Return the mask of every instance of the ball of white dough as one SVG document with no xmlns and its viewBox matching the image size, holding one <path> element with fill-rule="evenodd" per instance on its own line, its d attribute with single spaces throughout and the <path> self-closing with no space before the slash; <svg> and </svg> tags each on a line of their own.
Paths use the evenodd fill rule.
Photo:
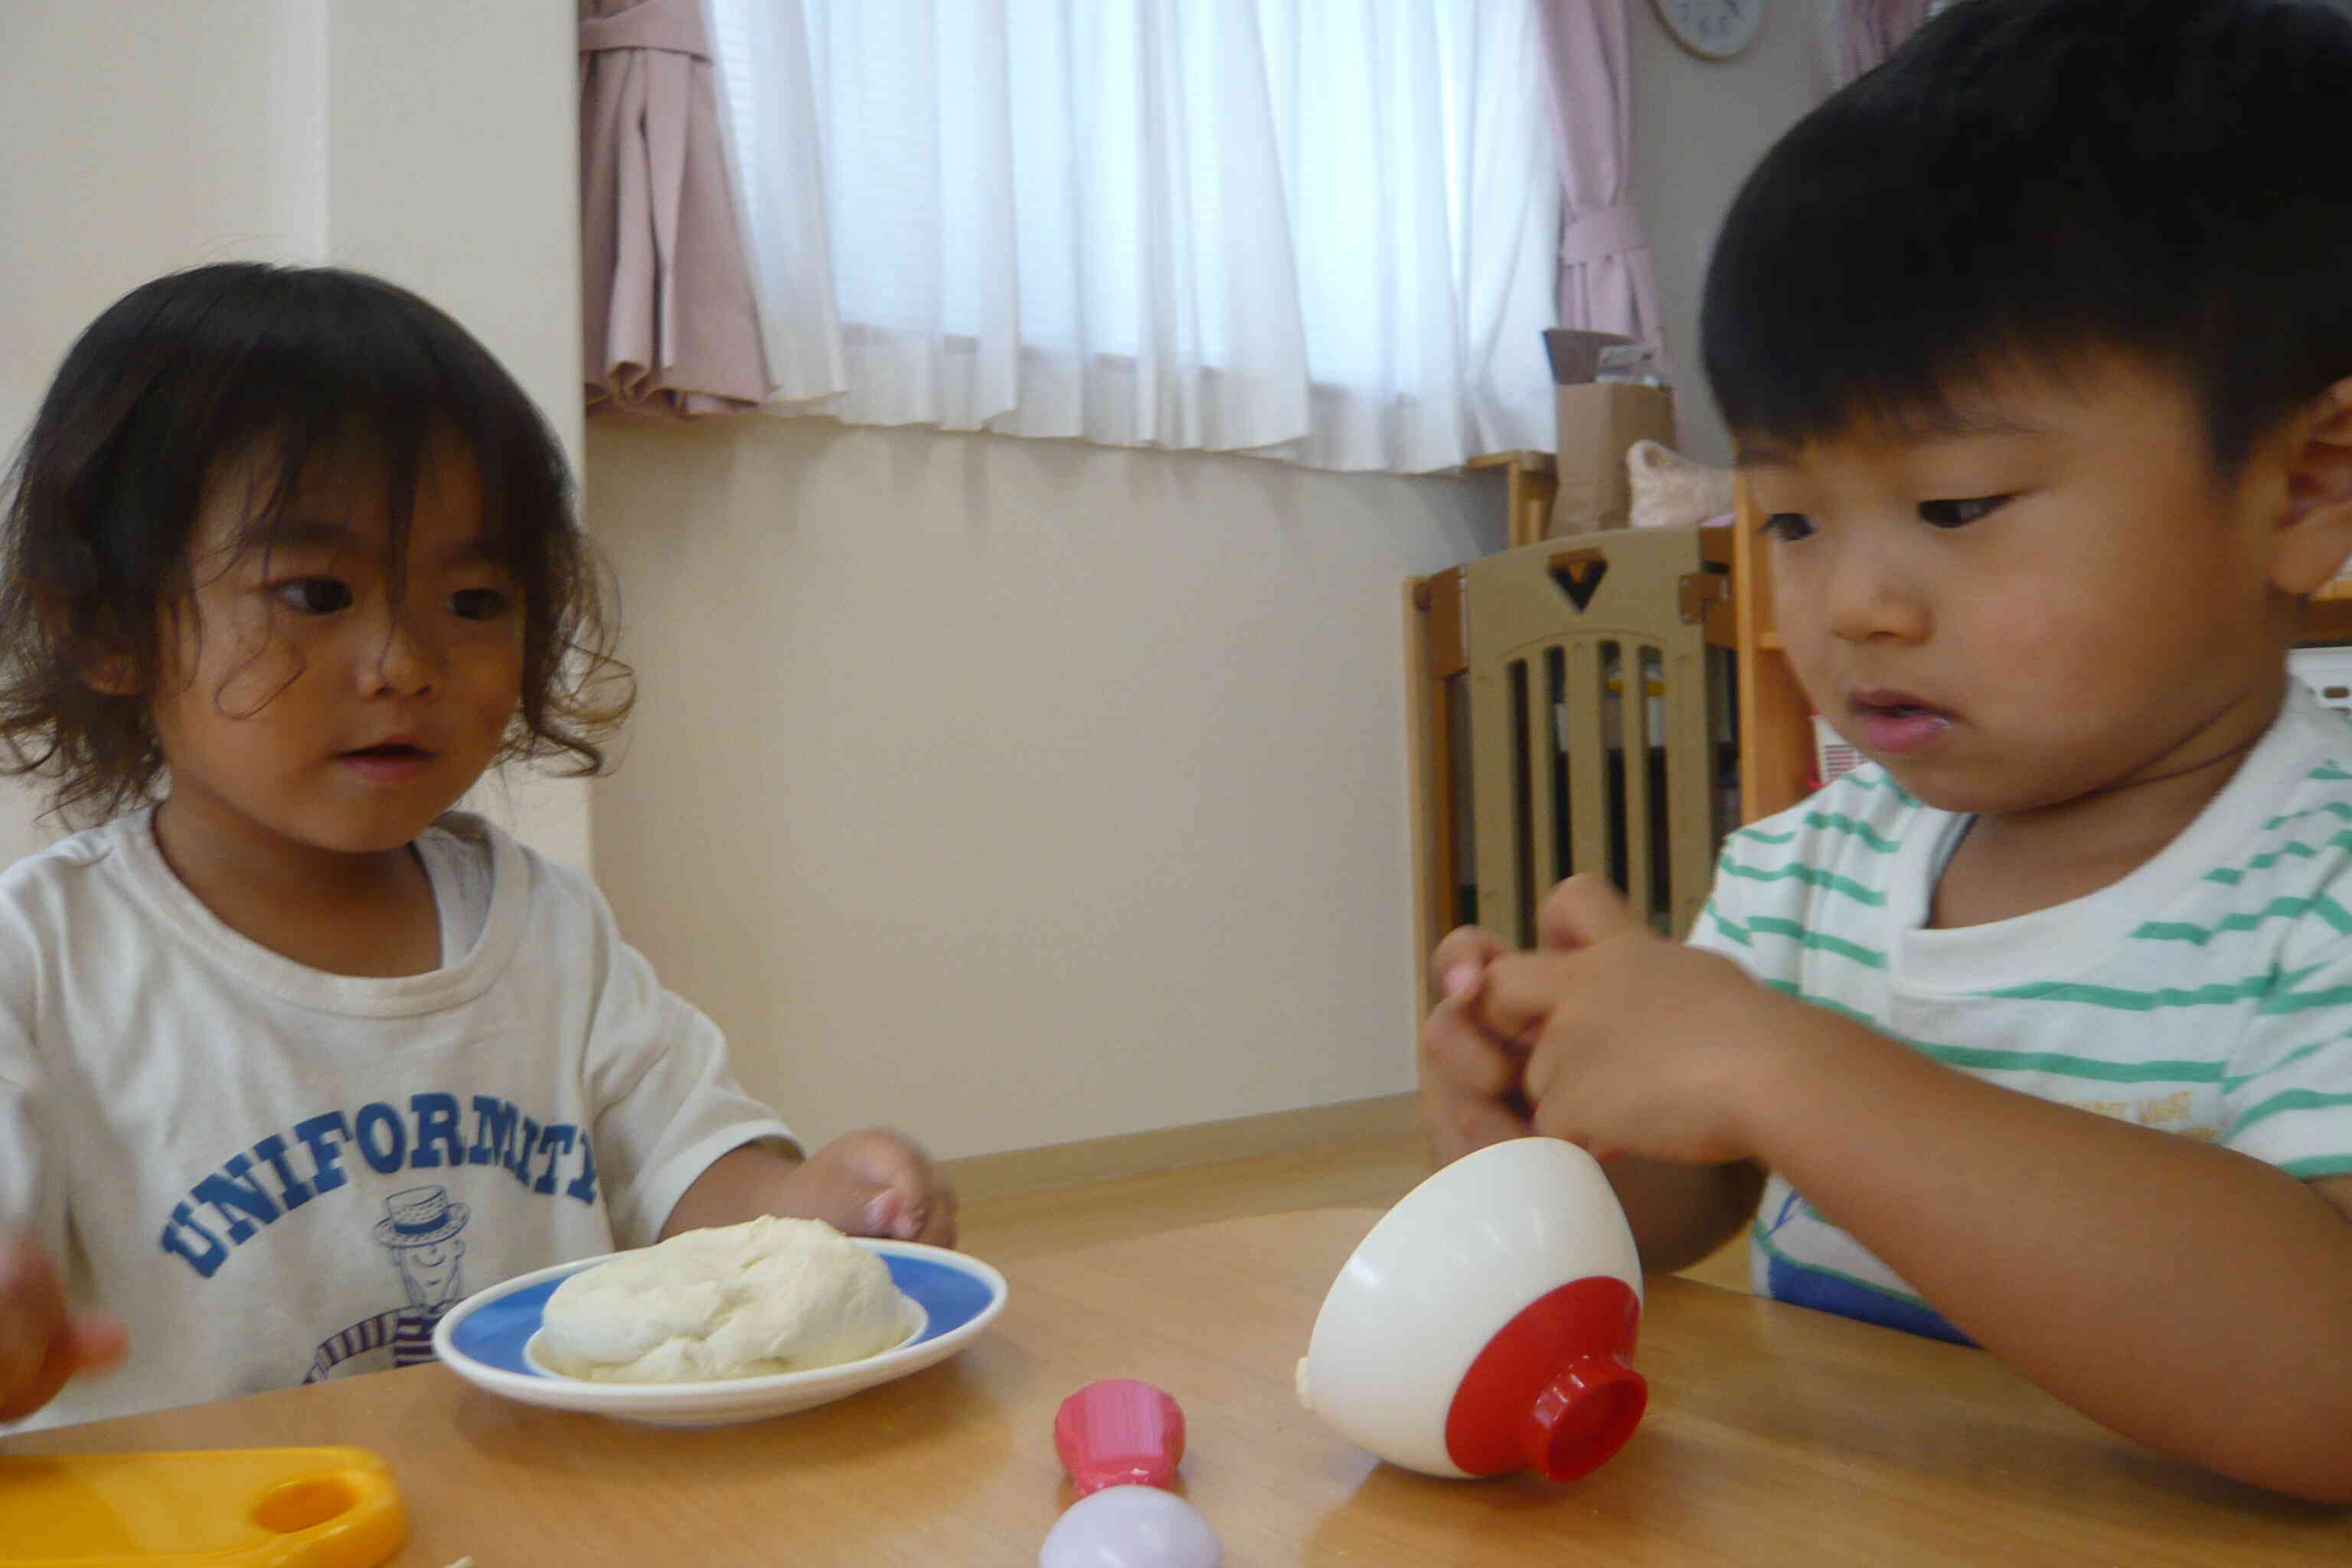
<svg viewBox="0 0 2352 1568">
<path fill-rule="evenodd" d="M 549 1296 L 534 1352 L 547 1368 L 577 1378 L 616 1383 L 690 1383 L 803 1371 L 859 1360 L 898 1343 L 908 1331 L 898 1294 L 882 1258 L 819 1220 L 763 1217 L 735 1226 L 687 1232 L 569 1277 Z"/>
</svg>

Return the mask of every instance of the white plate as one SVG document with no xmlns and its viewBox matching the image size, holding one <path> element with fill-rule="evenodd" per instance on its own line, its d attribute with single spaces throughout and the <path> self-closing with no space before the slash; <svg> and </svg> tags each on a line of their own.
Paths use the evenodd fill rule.
<svg viewBox="0 0 2352 1568">
<path fill-rule="evenodd" d="M 993 1321 L 1004 1306 L 1008 1291 L 1003 1276 L 991 1266 L 956 1251 L 914 1243 L 853 1237 L 884 1259 L 903 1299 L 925 1320 L 910 1341 L 860 1361 L 803 1372 L 705 1383 L 662 1384 L 597 1383 L 541 1371 L 527 1351 L 550 1294 L 563 1279 L 607 1260 L 603 1257 L 561 1264 L 488 1287 L 452 1309 L 435 1327 L 434 1349 L 444 1364 L 479 1388 L 527 1403 L 662 1426 L 713 1426 L 758 1420 L 813 1407 L 928 1367 L 953 1354 Z"/>
</svg>

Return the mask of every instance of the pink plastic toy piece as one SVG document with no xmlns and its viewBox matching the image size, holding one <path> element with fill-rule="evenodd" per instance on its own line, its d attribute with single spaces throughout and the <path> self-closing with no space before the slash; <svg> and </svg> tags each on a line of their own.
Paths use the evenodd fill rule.
<svg viewBox="0 0 2352 1568">
<path fill-rule="evenodd" d="M 1055 1447 L 1081 1498 L 1113 1486 L 1134 1485 L 1171 1488 L 1183 1454 L 1185 1427 L 1181 1410 L 1171 1395 L 1151 1384 L 1132 1379 L 1112 1379 L 1090 1384 L 1066 1398 L 1058 1409 L 1054 1426 Z"/>
</svg>

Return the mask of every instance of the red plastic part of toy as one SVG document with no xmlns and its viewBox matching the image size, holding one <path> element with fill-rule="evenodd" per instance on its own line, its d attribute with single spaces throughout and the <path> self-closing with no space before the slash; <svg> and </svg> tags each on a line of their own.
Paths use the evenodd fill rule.
<svg viewBox="0 0 2352 1568">
<path fill-rule="evenodd" d="M 1526 1307 L 1490 1340 L 1462 1380 L 1449 1410 L 1445 1432 L 1448 1455 L 1461 1469 L 1479 1477 L 1532 1468 L 1557 1481 L 1588 1474 L 1612 1457 L 1634 1431 L 1646 1406 L 1646 1381 L 1629 1364 L 1638 1330 L 1640 1301 L 1632 1288 L 1614 1277 L 1591 1277 L 1560 1287 Z"/>
<path fill-rule="evenodd" d="M 1055 1449 L 1081 1497 L 1111 1486 L 1141 1484 L 1171 1489 L 1183 1454 L 1185 1433 L 1184 1417 L 1174 1398 L 1154 1385 L 1131 1378 L 1092 1383 L 1066 1398 L 1057 1411 L 1054 1427 Z"/>
</svg>

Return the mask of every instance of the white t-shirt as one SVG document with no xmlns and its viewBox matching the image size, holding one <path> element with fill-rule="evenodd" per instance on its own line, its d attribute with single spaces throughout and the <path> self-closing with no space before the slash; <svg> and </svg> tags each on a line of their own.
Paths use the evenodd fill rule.
<svg viewBox="0 0 2352 1568">
<path fill-rule="evenodd" d="M 716 1157 L 747 1142 L 791 1134 L 732 1080 L 717 1027 L 660 984 L 584 875 L 540 857 L 481 819 L 454 814 L 416 842 L 441 913 L 443 967 L 396 979 L 336 976 L 295 963 L 225 927 L 168 869 L 144 810 L 66 840 L 0 874 L 0 1227 L 28 1232 L 62 1264 L 72 1300 L 126 1320 L 131 1355 L 117 1373 L 78 1380 L 26 1425 L 51 1425 L 236 1394 L 426 1359 L 432 1325 L 448 1306 L 483 1286 L 553 1263 L 651 1242 L 679 1196 Z"/>
<path fill-rule="evenodd" d="M 1952 1068 L 2024 1093 L 2236 1150 L 2307 1181 L 2352 1173 L 2352 729 L 2293 680 L 2280 716 L 2222 790 L 2170 845 L 2117 882 L 2079 900 L 2011 919 L 1954 930 L 1927 927 L 1935 885 L 1969 819 L 1922 805 L 1874 765 L 1847 775 L 1795 808 L 1731 836 L 1692 943 L 1729 955 L 1767 985 L 1866 1023 Z M 1753 1232 L 1752 1275 L 1759 1293 L 1942 1338 L 1963 1336 L 1874 1255 L 1776 1174 L 1767 1186 Z"/>
</svg>

